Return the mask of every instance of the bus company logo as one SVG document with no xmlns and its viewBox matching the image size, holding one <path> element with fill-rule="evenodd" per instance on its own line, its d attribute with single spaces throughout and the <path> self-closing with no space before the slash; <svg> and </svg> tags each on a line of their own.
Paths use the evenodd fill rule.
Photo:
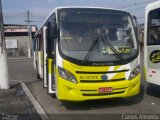
<svg viewBox="0 0 160 120">
<path fill-rule="evenodd" d="M 157 50 L 153 51 L 150 55 L 150 61 L 153 63 L 159 63 L 160 61 L 160 50 Z"/>
<path fill-rule="evenodd" d="M 94 63 L 91 65 L 96 66 L 113 66 L 115 64 L 110 62 L 108 63 Z"/>
<path fill-rule="evenodd" d="M 108 80 L 108 76 L 107 75 L 103 75 L 102 74 L 101 79 L 105 81 Z"/>
</svg>

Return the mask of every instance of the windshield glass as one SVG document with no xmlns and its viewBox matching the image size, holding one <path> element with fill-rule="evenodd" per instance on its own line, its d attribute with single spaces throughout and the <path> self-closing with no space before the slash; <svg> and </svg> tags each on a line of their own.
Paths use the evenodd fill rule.
<svg viewBox="0 0 160 120">
<path fill-rule="evenodd" d="M 136 54 L 137 50 L 137 44 L 134 31 L 130 17 L 128 13 L 117 11 L 105 10 L 91 10 L 65 10 L 60 12 L 60 48 L 63 54 L 72 58 L 84 61 L 99 62 L 116 61 L 123 60 L 119 58 L 121 58 L 126 59 Z"/>
<path fill-rule="evenodd" d="M 149 14 L 149 34 L 148 45 L 160 45 L 160 9 L 158 9 L 151 11 Z"/>
</svg>

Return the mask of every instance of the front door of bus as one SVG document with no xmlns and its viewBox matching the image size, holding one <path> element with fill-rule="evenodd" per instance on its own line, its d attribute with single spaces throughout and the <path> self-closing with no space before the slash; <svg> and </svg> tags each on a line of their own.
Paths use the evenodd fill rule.
<svg viewBox="0 0 160 120">
<path fill-rule="evenodd" d="M 150 83 L 159 84 L 160 86 L 160 75 L 159 77 L 160 73 L 160 16 L 159 12 L 160 14 L 160 9 L 156 9 L 156 10 L 151 11 L 148 16 L 149 18 L 148 30 L 147 45 L 147 68 L 148 68 L 146 72 L 147 72 L 146 77 L 147 75 L 147 79 Z"/>
<path fill-rule="evenodd" d="M 44 55 L 44 60 L 43 58 L 44 62 L 44 68 L 43 66 L 44 72 L 43 71 L 44 75 L 44 87 L 48 87 L 48 93 L 55 93 L 55 91 L 53 87 L 54 77 L 53 79 L 54 73 L 54 63 L 53 65 L 54 61 L 53 58 L 50 57 L 49 54 L 50 51 L 49 50 L 48 43 L 49 45 L 48 41 L 49 42 L 48 28 L 46 27 L 47 26 L 43 27 L 43 37 L 44 51 L 43 49 Z"/>
</svg>

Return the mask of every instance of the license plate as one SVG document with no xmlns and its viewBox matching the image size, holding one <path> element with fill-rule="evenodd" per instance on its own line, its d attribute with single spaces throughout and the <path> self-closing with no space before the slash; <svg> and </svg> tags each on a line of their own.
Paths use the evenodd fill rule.
<svg viewBox="0 0 160 120">
<path fill-rule="evenodd" d="M 100 93 L 106 93 L 104 92 L 109 93 L 113 91 L 112 87 L 101 87 L 103 88 L 99 88 L 98 91 Z"/>
</svg>

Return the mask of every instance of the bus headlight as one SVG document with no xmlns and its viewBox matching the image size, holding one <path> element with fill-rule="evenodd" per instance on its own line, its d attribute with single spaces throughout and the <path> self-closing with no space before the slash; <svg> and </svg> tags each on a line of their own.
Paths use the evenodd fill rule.
<svg viewBox="0 0 160 120">
<path fill-rule="evenodd" d="M 139 66 L 135 68 L 131 73 L 129 77 L 129 80 L 131 80 L 137 76 L 139 74 L 140 70 L 140 66 Z"/>
<path fill-rule="evenodd" d="M 76 83 L 77 83 L 77 81 L 74 75 L 70 72 L 69 71 L 64 69 L 60 67 L 58 67 L 58 69 L 60 77 L 61 77 L 71 82 Z"/>
</svg>

